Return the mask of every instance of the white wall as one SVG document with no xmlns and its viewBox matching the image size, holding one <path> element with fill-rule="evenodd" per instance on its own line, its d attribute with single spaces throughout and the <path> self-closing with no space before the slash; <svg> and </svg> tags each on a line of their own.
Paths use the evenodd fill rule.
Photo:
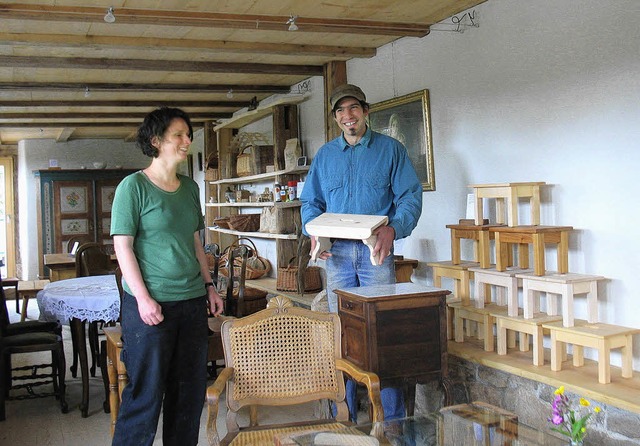
<svg viewBox="0 0 640 446">
<path fill-rule="evenodd" d="M 603 275 L 610 280 L 600 287 L 599 306 L 601 321 L 640 328 L 640 312 L 636 310 L 640 286 L 638 237 L 635 229 L 640 218 L 636 199 L 640 190 L 636 179 L 640 166 L 640 59 L 638 51 L 640 44 L 640 3 L 635 0 L 590 0 L 579 2 L 568 0 L 490 0 L 475 9 L 481 26 L 461 34 L 435 31 L 423 38 L 405 38 L 379 49 L 377 57 L 348 62 L 348 81 L 362 87 L 371 104 L 427 88 L 430 92 L 436 183 L 436 191 L 424 193 L 423 215 L 414 233 L 401 245 L 399 252 L 422 261 L 415 280 L 431 285 L 430 273 L 425 262 L 450 259 L 449 233 L 445 226 L 465 217 L 467 184 L 545 180 L 549 185 L 543 193 L 542 224 L 574 226 L 575 230 L 570 239 L 569 268 L 573 272 Z M 303 114 L 302 137 L 319 127 L 317 116 Z M 640 370 L 640 342 L 634 344 L 634 369 Z M 577 316 L 585 318 L 584 298 L 577 299 Z M 548 250 L 548 265 L 555 268 L 555 250 Z M 306 144 L 315 149 L 316 140 Z"/>
<path fill-rule="evenodd" d="M 128 168 L 146 167 L 149 163 L 149 159 L 132 143 L 127 143 L 117 140 L 81 140 L 58 143 L 54 140 L 25 140 L 18 143 L 18 192 L 20 247 L 22 266 L 21 278 L 25 280 L 37 279 L 38 271 L 37 207 L 36 194 L 37 181 L 33 171 L 48 168 L 50 159 L 56 159 L 60 167 L 64 169 L 77 169 L 82 167 L 91 168 L 94 161 L 105 161 L 108 169 L 118 165 Z"/>
</svg>

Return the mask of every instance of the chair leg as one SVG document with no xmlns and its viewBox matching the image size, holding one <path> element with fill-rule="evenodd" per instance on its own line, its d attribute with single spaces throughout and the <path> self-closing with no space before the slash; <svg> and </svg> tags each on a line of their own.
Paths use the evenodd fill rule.
<svg viewBox="0 0 640 446">
<path fill-rule="evenodd" d="M 63 346 L 62 340 L 61 339 L 56 350 L 56 369 L 57 367 L 58 392 L 61 410 L 62 413 L 68 413 L 68 405 L 66 401 L 66 386 L 65 382 L 66 366 L 66 361 Z M 54 381 L 56 380 L 56 376 L 53 377 Z"/>
</svg>

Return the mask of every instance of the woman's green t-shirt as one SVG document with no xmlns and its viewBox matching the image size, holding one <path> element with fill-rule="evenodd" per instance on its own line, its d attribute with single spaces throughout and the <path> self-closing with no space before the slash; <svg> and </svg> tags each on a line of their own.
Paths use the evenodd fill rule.
<svg viewBox="0 0 640 446">
<path fill-rule="evenodd" d="M 134 238 L 133 248 L 146 286 L 151 296 L 158 302 L 164 302 L 186 300 L 205 295 L 200 266 L 195 254 L 194 233 L 204 228 L 204 224 L 199 201 L 198 187 L 194 181 L 183 175 L 178 175 L 181 184 L 175 192 L 166 192 L 155 185 L 140 171 L 125 177 L 116 189 L 111 216 L 111 235 L 128 235 Z M 124 290 L 132 294 L 127 284 L 123 281 Z"/>
</svg>

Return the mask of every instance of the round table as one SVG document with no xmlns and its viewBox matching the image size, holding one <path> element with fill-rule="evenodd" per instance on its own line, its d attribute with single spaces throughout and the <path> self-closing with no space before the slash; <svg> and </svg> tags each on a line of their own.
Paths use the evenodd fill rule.
<svg viewBox="0 0 640 446">
<path fill-rule="evenodd" d="M 57 320 L 64 324 L 68 322 L 71 328 L 72 339 L 75 349 L 79 353 L 80 367 L 83 388 L 82 401 L 80 407 L 83 418 L 88 416 L 89 381 L 84 322 L 104 321 L 109 322 L 114 322 L 118 320 L 120 311 L 120 298 L 115 275 L 100 275 L 62 280 L 50 283 L 41 291 L 37 295 L 41 320 Z M 75 377 L 75 370 L 72 366 L 72 372 Z"/>
</svg>

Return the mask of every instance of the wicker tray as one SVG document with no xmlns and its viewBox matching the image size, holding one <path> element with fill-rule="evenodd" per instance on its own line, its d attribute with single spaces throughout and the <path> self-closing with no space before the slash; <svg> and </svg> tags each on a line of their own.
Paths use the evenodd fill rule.
<svg viewBox="0 0 640 446">
<path fill-rule="evenodd" d="M 229 217 L 229 225 L 230 229 L 235 230 L 241 232 L 255 232 L 259 231 L 260 225 L 260 218 L 261 214 L 242 214 Z"/>
</svg>

